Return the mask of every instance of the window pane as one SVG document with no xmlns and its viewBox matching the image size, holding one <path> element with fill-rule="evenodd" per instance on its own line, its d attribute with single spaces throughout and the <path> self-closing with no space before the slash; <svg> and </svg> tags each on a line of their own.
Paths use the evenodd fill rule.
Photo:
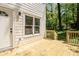
<svg viewBox="0 0 79 59">
<path fill-rule="evenodd" d="M 8 16 L 8 14 L 6 12 L 2 11 L 0 11 L 0 15 L 3 16 Z"/>
<path fill-rule="evenodd" d="M 33 32 L 38 33 L 39 33 L 39 26 L 35 26 L 35 31 Z"/>
<path fill-rule="evenodd" d="M 36 18 L 35 19 L 35 25 L 40 25 L 40 19 Z"/>
<path fill-rule="evenodd" d="M 25 25 L 33 25 L 33 17 L 27 16 L 25 16 Z"/>
<path fill-rule="evenodd" d="M 25 35 L 32 34 L 33 33 L 32 30 L 32 26 L 25 26 Z"/>
</svg>

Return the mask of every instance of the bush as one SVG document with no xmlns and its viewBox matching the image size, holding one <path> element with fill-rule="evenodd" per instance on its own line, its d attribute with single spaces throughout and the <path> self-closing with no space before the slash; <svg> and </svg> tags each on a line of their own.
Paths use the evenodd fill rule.
<svg viewBox="0 0 79 59">
<path fill-rule="evenodd" d="M 71 43 L 74 45 L 75 45 L 79 44 L 79 38 L 73 38 L 75 39 L 71 39 Z"/>
<path fill-rule="evenodd" d="M 66 41 L 66 31 L 60 31 L 56 34 L 58 34 L 58 40 L 62 40 Z"/>
</svg>

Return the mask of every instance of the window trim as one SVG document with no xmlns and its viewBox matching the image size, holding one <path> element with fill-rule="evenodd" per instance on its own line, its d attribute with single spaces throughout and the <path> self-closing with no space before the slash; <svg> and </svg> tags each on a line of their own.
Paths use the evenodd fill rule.
<svg viewBox="0 0 79 59">
<path fill-rule="evenodd" d="M 39 21 L 39 25 L 35 25 L 35 22 L 34 23 L 34 34 L 38 35 L 39 34 L 40 34 L 40 17 L 39 19 L 38 17 Z M 35 26 L 38 26 L 39 28 L 39 33 L 36 33 L 35 32 Z M 38 18 L 36 17 L 35 16 L 34 20 L 35 21 L 35 18 Z"/>
<path fill-rule="evenodd" d="M 25 23 L 26 23 L 26 19 L 25 19 L 25 23 L 24 24 L 25 24 L 25 26 L 24 27 L 26 27 L 26 26 L 31 26 L 32 27 L 32 34 L 25 34 L 25 31 L 24 32 L 25 35 L 33 35 L 33 22 L 32 22 L 32 25 L 26 25 Z M 26 18 L 26 16 L 32 17 L 32 20 L 33 20 L 33 17 L 28 15 L 25 15 L 25 18 Z M 26 30 L 24 29 L 24 30 Z"/>
<path fill-rule="evenodd" d="M 32 15 L 24 12 L 23 19 L 24 20 L 23 23 L 23 29 L 24 27 L 23 32 L 23 37 L 31 37 L 40 35 L 40 24 L 39 27 L 39 33 L 34 34 L 36 33 L 34 33 L 35 28 L 34 30 L 35 22 L 35 18 L 39 18 L 40 21 L 41 19 L 41 17 Z M 33 27 L 32 28 L 33 34 L 31 34 L 25 35 L 25 15 L 32 17 L 33 17 Z"/>
</svg>

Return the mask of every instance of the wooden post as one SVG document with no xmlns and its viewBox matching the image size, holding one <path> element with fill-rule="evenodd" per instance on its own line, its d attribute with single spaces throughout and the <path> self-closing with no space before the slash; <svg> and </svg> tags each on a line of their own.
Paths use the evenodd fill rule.
<svg viewBox="0 0 79 59">
<path fill-rule="evenodd" d="M 57 34 L 54 30 L 54 38 L 56 41 L 57 38 Z"/>
<path fill-rule="evenodd" d="M 66 35 L 67 43 L 69 43 L 69 32 L 67 30 Z"/>
</svg>

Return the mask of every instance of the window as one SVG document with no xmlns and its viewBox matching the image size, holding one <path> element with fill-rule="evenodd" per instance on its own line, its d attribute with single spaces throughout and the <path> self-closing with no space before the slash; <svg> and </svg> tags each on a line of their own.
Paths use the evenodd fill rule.
<svg viewBox="0 0 79 59">
<path fill-rule="evenodd" d="M 32 31 L 33 25 L 33 17 L 27 16 L 25 16 L 25 35 L 33 34 L 33 29 Z"/>
<path fill-rule="evenodd" d="M 40 32 L 40 19 L 36 18 L 35 17 L 35 22 L 34 33 L 36 34 Z"/>
<path fill-rule="evenodd" d="M 8 14 L 6 12 L 2 11 L 0 11 L 0 15 L 3 16 L 8 16 Z"/>
<path fill-rule="evenodd" d="M 34 18 L 26 15 L 25 16 L 25 35 L 34 34 L 38 34 L 40 31 L 40 20 L 41 19 L 37 18 L 32 19 Z M 33 31 L 34 31 L 34 32 L 33 33 Z"/>
</svg>

